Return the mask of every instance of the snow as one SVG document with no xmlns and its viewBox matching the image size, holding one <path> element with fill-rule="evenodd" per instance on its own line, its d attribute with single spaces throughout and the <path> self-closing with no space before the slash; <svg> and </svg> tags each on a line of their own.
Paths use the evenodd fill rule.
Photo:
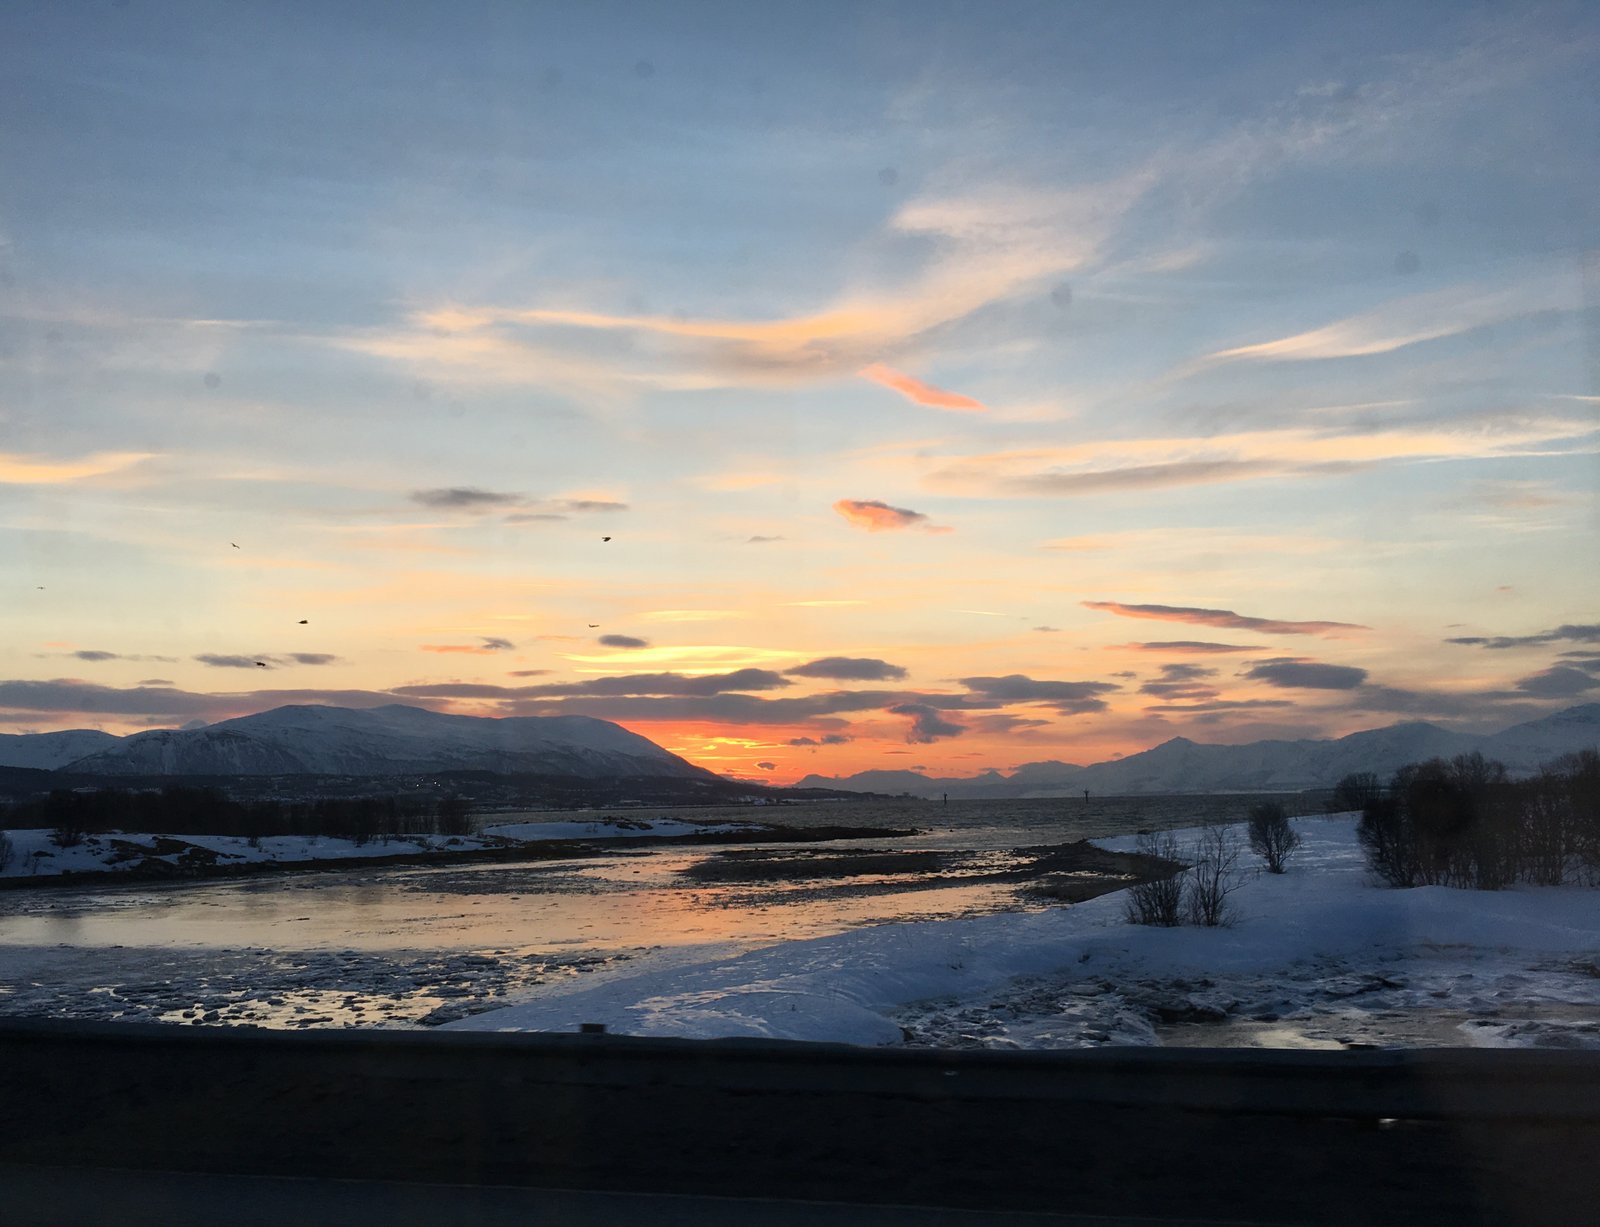
<svg viewBox="0 0 1600 1227">
<path fill-rule="evenodd" d="M 1476 751 L 1504 763 L 1512 775 L 1527 775 L 1564 754 L 1600 746 L 1600 704 L 1581 705 L 1489 735 L 1459 732 L 1418 721 L 1350 734 L 1337 740 L 1266 740 L 1237 745 L 1203 744 L 1179 737 L 1125 757 L 1081 767 L 1057 762 L 1026 764 L 1007 777 L 992 771 L 970 779 L 932 779 L 912 771 L 868 771 L 847 777 L 805 776 L 799 786 L 913 793 L 925 797 L 980 797 L 1069 796 L 1086 789 L 1103 796 L 1265 791 L 1290 792 L 1331 786 L 1351 772 L 1372 772 L 1385 778 L 1402 766 L 1436 756 L 1447 758 Z"/>
<path fill-rule="evenodd" d="M 1371 882 L 1356 842 L 1356 815 L 1295 818 L 1303 842 L 1283 876 L 1248 869 L 1235 896 L 1239 914 L 1232 927 L 1160 929 L 1128 924 L 1122 891 L 1051 911 L 870 927 L 672 968 L 641 971 L 451 1023 L 466 1030 L 569 1031 L 588 1021 L 625 1034 L 704 1038 L 741 1036 L 883 1045 L 908 1039 L 1002 1047 L 1161 1042 L 1151 1018 L 1194 1017 L 1251 1020 L 1257 1025 L 1339 1011 L 1336 1029 L 1360 1033 L 1374 1001 L 1389 1011 L 1451 1011 L 1462 1016 L 1445 1043 L 1600 1045 L 1600 893 L 1578 888 L 1527 888 L 1488 893 L 1433 887 L 1396 891 Z M 1553 1017 L 1505 1018 L 1507 1009 L 1523 1003 Z M 1134 836 L 1095 841 L 1110 850 L 1131 850 Z M 1574 1022 L 1562 1010 L 1590 1011 Z"/>
<path fill-rule="evenodd" d="M 54 770 L 80 758 L 116 745 L 120 740 L 113 735 L 96 730 L 79 729 L 37 734 L 0 734 L 0 767 L 12 767 Z"/>
<path fill-rule="evenodd" d="M 85 748 L 70 764 L 73 772 L 108 775 L 187 774 L 401 774 L 454 770 L 557 773 L 594 778 L 617 776 L 702 776 L 706 773 L 642 737 L 608 721 L 579 716 L 486 718 L 446 714 L 398 704 L 365 709 L 315 705 L 290 705 L 194 729 L 146 731 Z M 45 753 L 34 741 L 54 734 L 19 738 L 11 754 Z"/>
<path fill-rule="evenodd" d="M 444 855 L 554 840 L 591 840 L 735 833 L 761 829 L 748 823 L 694 823 L 671 819 L 604 819 L 580 822 L 524 822 L 489 827 L 476 836 L 423 835 L 372 839 L 362 845 L 344 838 L 303 836 L 265 836 L 252 844 L 247 837 L 222 835 L 171 835 L 119 832 L 86 836 L 81 844 L 64 848 L 56 846 L 49 829 L 25 829 L 0 832 L 9 838 L 14 852 L 10 864 L 0 870 L 0 877 L 58 876 L 65 873 L 125 872 L 150 859 L 175 865 L 191 847 L 217 853 L 218 865 L 283 864 L 389 857 L 431 852 Z M 171 850 L 153 856 L 158 841 Z M 147 852 L 129 856 L 126 844 Z"/>
</svg>

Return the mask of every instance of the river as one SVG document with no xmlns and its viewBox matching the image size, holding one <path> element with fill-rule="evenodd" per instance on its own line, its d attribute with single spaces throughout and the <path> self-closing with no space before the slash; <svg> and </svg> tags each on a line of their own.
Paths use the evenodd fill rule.
<svg viewBox="0 0 1600 1227">
<path fill-rule="evenodd" d="M 0 1014 L 44 1013 L 294 1026 L 433 1022 L 536 989 L 553 978 L 598 973 L 643 959 L 685 958 L 837 932 L 854 926 L 1047 906 L 993 880 L 929 885 L 877 873 L 816 883 L 709 884 L 686 879 L 681 871 L 719 850 L 668 845 L 563 860 L 333 870 L 229 880 L 77 886 L 0 894 Z M 933 802 L 909 800 L 661 812 L 675 818 L 918 829 L 918 835 L 842 843 L 839 848 L 969 850 L 1001 857 L 1010 849 L 1240 816 L 1255 796 Z M 570 813 L 490 815 L 484 823 L 571 819 Z"/>
</svg>

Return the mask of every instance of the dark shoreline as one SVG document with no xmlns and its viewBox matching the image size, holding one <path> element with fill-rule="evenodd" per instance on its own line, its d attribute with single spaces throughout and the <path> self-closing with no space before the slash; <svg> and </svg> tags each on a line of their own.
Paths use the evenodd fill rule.
<svg viewBox="0 0 1600 1227">
<path fill-rule="evenodd" d="M 232 865 L 215 862 L 178 866 L 150 858 L 130 868 L 67 872 L 45 876 L 20 875 L 0 878 L 0 891 L 149 883 L 186 883 L 298 873 L 332 872 L 390 866 L 433 866 L 568 859 L 604 855 L 607 851 L 656 846 L 710 846 L 779 843 L 804 843 L 873 838 L 903 838 L 921 833 L 914 828 L 892 829 L 847 826 L 793 827 L 770 825 L 746 831 L 697 834 L 622 836 L 602 840 L 568 839 L 529 842 L 510 846 L 458 850 L 429 849 L 368 856 L 296 861 L 266 861 Z M 182 843 L 184 836 L 171 836 Z"/>
</svg>

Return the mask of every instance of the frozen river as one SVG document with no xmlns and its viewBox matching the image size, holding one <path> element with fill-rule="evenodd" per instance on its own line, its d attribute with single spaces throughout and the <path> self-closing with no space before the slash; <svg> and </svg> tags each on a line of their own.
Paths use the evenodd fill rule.
<svg viewBox="0 0 1600 1227">
<path fill-rule="evenodd" d="M 865 873 L 819 882 L 707 883 L 686 878 L 682 871 L 721 850 L 668 845 L 562 860 L 331 870 L 191 883 L 129 883 L 13 891 L 0 895 L 0 1014 L 39 1013 L 301 1026 L 375 1022 L 439 1021 L 566 976 L 601 973 L 648 956 L 656 962 L 740 950 L 879 923 L 1041 908 L 1008 883 Z M 914 801 L 672 813 L 673 817 L 780 822 L 795 827 L 837 825 L 919 829 L 919 835 L 838 844 L 841 851 L 966 849 L 1002 858 L 1007 849 L 1240 815 L 1250 797 L 925 803 Z M 570 816 L 494 815 L 495 822 Z"/>
</svg>

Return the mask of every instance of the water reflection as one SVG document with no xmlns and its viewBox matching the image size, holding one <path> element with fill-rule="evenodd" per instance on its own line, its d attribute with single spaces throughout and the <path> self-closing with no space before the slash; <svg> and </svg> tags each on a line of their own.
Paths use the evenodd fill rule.
<svg viewBox="0 0 1600 1227">
<path fill-rule="evenodd" d="M 685 884 L 678 872 L 702 855 L 676 850 L 583 860 L 295 876 L 239 882 L 51 891 L 48 907 L 18 893 L 0 900 L 0 945 L 42 945 L 174 947 L 268 947 L 280 949 L 474 949 L 496 944 L 549 947 L 581 945 L 601 951 L 650 944 L 684 945 L 732 941 L 754 943 L 822 935 L 862 924 L 988 911 L 1017 906 L 1011 886 L 991 883 L 912 890 L 905 882 L 875 874 L 820 890 L 814 884 L 775 884 L 753 892 L 748 885 Z"/>
<path fill-rule="evenodd" d="M 585 946 L 605 950 L 651 944 L 755 943 L 821 935 L 864 924 L 928 918 L 1023 907 L 1011 886 L 987 882 L 899 890 L 900 880 L 885 876 L 819 883 L 715 884 L 684 881 L 679 872 L 712 850 L 670 847 L 620 850 L 597 858 L 304 873 L 233 881 L 146 884 L 12 892 L 0 897 L 0 945 L 68 944 L 78 946 L 334 948 L 464 950 L 492 945 Z M 921 831 L 885 846 L 928 849 L 1002 849 L 1231 815 L 1248 799 L 1220 797 L 928 803 L 913 801 L 708 811 L 678 815 L 728 821 L 764 819 L 813 828 L 844 823 Z M 567 815 L 499 815 L 498 821 Z"/>
</svg>

